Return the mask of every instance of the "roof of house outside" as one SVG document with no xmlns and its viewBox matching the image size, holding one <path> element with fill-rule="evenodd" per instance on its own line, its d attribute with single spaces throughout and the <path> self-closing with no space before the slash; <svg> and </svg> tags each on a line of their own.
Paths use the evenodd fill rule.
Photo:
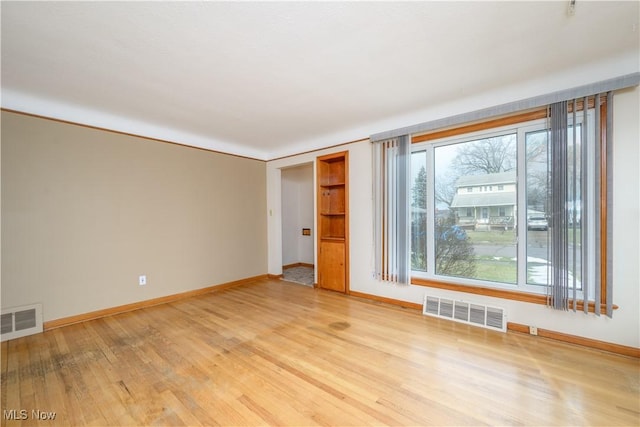
<svg viewBox="0 0 640 427">
<path fill-rule="evenodd" d="M 477 175 L 466 175 L 459 178 L 456 183 L 456 187 L 465 187 L 481 185 L 511 184 L 516 184 L 516 171 L 509 171 L 500 173 Z"/>
<path fill-rule="evenodd" d="M 455 195 L 450 208 L 473 207 L 504 206 L 511 206 L 516 204 L 516 192 L 496 192 L 494 193 L 464 193 Z"/>
</svg>

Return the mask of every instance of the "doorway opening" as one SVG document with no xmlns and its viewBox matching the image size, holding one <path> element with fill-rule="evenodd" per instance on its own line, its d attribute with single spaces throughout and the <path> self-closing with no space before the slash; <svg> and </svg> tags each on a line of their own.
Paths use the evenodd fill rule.
<svg viewBox="0 0 640 427">
<path fill-rule="evenodd" d="M 282 231 L 282 246 L 283 280 L 313 286 L 315 282 L 314 253 L 314 174 L 313 163 L 309 163 L 281 169 Z"/>
</svg>

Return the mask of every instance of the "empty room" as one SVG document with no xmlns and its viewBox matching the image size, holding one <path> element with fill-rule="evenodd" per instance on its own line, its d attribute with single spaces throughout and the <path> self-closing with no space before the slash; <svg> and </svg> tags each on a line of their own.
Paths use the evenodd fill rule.
<svg viewBox="0 0 640 427">
<path fill-rule="evenodd" d="M 0 1 L 1 29 L 1 391 L 1 426 L 284 425 L 295 426 L 640 425 L 640 1 L 460 2 L 32 2 Z"/>
</svg>

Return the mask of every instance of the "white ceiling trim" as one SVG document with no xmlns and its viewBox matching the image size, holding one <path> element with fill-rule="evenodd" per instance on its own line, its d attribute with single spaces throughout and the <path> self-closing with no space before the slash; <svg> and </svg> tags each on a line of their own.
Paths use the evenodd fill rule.
<svg viewBox="0 0 640 427">
<path fill-rule="evenodd" d="M 18 92 L 11 89 L 3 89 L 2 94 L 2 108 L 19 112 L 77 124 L 167 142 L 188 146 L 239 156 L 262 160 L 269 160 L 269 153 L 246 146 L 218 140 L 184 131 L 158 125 L 90 109 L 81 106 L 71 105 Z"/>
<path fill-rule="evenodd" d="M 574 87 L 638 72 L 637 63 L 637 55 L 628 54 L 602 62 L 595 62 L 589 65 L 548 76 L 522 84 L 507 86 L 501 89 L 432 106 L 402 115 L 365 123 L 351 128 L 300 141 L 275 151 L 257 150 L 249 146 L 237 144 L 133 119 L 28 95 L 9 89 L 2 90 L 2 108 L 49 118 L 162 141 L 266 161 L 282 158 L 368 138 L 372 134 L 410 126 L 420 123 L 492 107 Z"/>
</svg>

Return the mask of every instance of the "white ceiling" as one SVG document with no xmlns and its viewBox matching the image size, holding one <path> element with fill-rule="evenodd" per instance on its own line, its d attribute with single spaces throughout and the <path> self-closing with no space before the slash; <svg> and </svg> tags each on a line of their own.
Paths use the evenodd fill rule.
<svg viewBox="0 0 640 427">
<path fill-rule="evenodd" d="M 510 89 L 526 86 L 539 91 L 539 82 L 576 82 L 574 86 L 639 71 L 639 2 L 590 2 L 578 0 L 573 17 L 567 13 L 569 1 L 541 2 L 93 2 L 1 2 L 2 26 L 2 107 L 266 160 L 363 138 L 369 134 L 432 119 L 429 114 L 443 114 L 434 107 L 472 99 L 484 101 L 466 103 L 467 108 L 484 103 L 492 105 L 525 92 Z"/>
</svg>

